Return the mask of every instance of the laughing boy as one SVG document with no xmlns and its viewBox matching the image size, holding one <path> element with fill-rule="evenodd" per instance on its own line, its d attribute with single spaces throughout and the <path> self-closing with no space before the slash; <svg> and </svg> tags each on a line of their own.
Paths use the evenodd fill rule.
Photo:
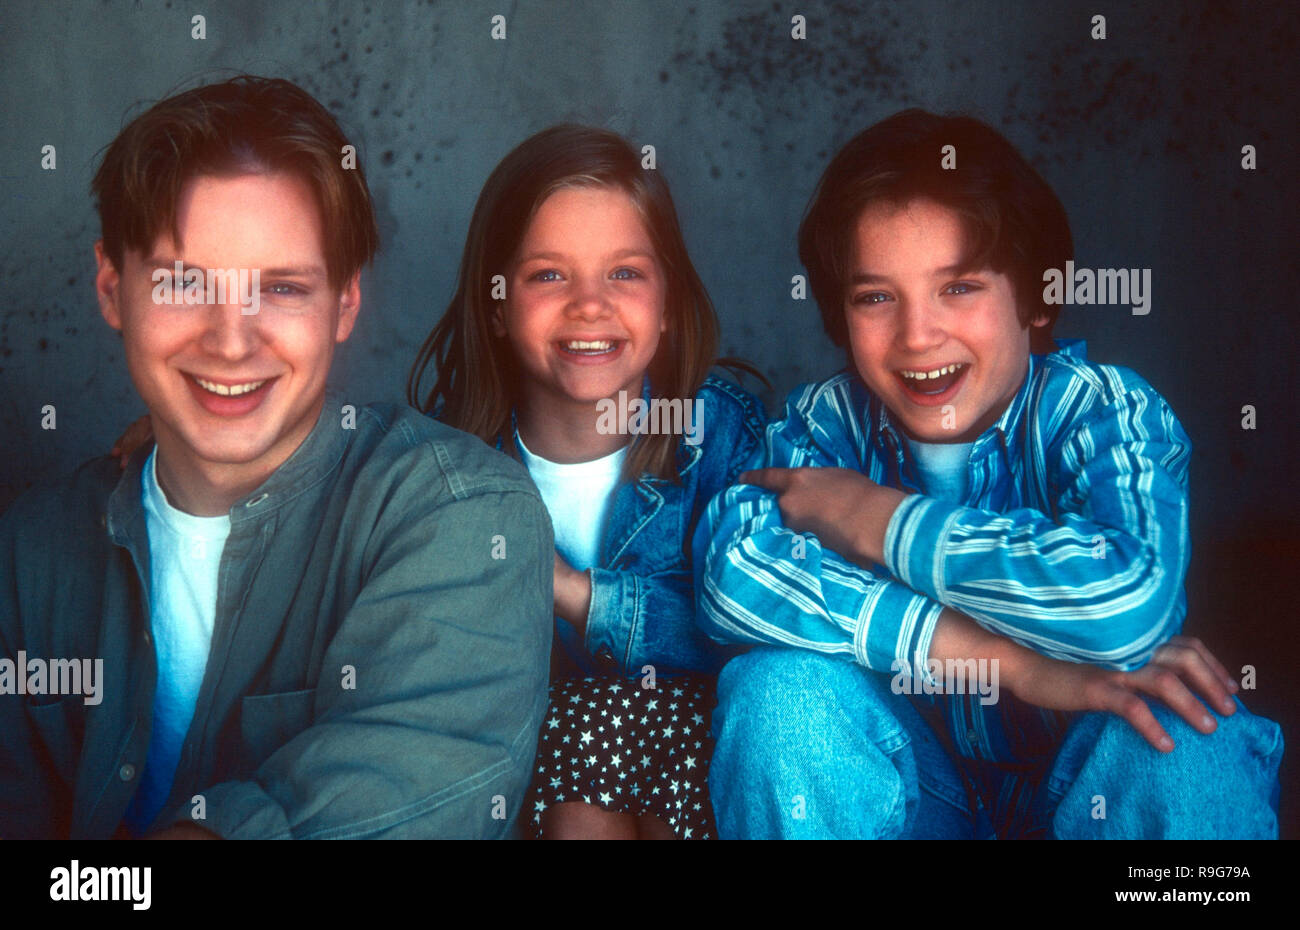
<svg viewBox="0 0 1300 930">
<path fill-rule="evenodd" d="M 1185 614 L 1189 442 L 1168 404 L 1134 371 L 1087 362 L 1073 348 L 1054 351 L 1048 337 L 1059 307 L 1045 301 L 1044 274 L 1073 258 L 1065 210 L 1047 184 L 1003 137 L 976 121 L 910 110 L 885 120 L 852 139 L 828 166 L 800 230 L 800 252 L 829 337 L 848 351 L 850 367 L 833 378 L 795 390 L 782 421 L 769 425 L 758 468 L 714 500 L 696 535 L 702 625 L 716 640 L 763 644 L 727 664 L 720 681 L 710 788 L 723 837 L 1275 837 L 1280 728 L 1244 710 L 1226 671 L 1198 641 L 1178 636 Z"/>
</svg>

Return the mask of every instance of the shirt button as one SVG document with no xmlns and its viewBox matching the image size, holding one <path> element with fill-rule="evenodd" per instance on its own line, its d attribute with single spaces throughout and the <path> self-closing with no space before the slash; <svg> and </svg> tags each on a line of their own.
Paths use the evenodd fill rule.
<svg viewBox="0 0 1300 930">
<path fill-rule="evenodd" d="M 976 731 L 971 729 L 966 732 L 966 737 L 969 743 L 974 744 L 978 741 L 978 735 Z"/>
<path fill-rule="evenodd" d="M 127 782 L 131 781 L 134 777 L 135 773 L 135 766 L 129 763 L 127 763 L 122 765 L 119 771 L 119 776 L 122 781 Z"/>
</svg>

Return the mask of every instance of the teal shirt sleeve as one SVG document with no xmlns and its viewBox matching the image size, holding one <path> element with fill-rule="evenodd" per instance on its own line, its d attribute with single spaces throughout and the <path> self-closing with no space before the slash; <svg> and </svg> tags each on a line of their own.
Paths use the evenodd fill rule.
<svg viewBox="0 0 1300 930">
<path fill-rule="evenodd" d="M 404 506 L 390 507 L 367 543 L 365 584 L 327 647 L 319 681 L 312 690 L 245 698 L 243 723 L 249 737 L 276 746 L 250 779 L 213 784 L 201 790 L 205 818 L 193 822 L 225 838 L 498 838 L 510 835 L 528 783 L 546 700 L 553 594 L 553 540 L 549 517 L 534 491 L 481 492 L 436 506 L 418 474 L 400 484 Z M 167 813 L 153 828 L 190 821 L 196 806 L 191 798 Z M 283 726 L 308 707 L 311 725 L 283 739 Z"/>
</svg>

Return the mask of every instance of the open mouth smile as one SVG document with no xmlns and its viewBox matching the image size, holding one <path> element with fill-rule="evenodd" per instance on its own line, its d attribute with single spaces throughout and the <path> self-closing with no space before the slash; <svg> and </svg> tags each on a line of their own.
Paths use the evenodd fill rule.
<svg viewBox="0 0 1300 930">
<path fill-rule="evenodd" d="M 229 417 L 246 415 L 259 407 L 270 392 L 278 377 L 231 383 L 213 381 L 184 371 L 185 380 L 197 402 L 208 412 L 218 416 Z"/>
<path fill-rule="evenodd" d="M 895 374 L 908 396 L 920 403 L 926 404 L 939 403 L 951 397 L 962 382 L 970 366 L 965 363 L 955 363 L 932 369 L 896 369 Z"/>
<path fill-rule="evenodd" d="M 256 390 L 266 383 L 268 379 L 232 385 L 225 385 L 207 380 L 194 376 L 195 381 L 206 390 L 221 396 L 238 396 Z"/>
<path fill-rule="evenodd" d="M 561 355 L 577 364 L 600 364 L 618 357 L 626 345 L 626 340 L 609 338 L 599 339 L 570 339 L 557 341 L 556 346 Z"/>
</svg>

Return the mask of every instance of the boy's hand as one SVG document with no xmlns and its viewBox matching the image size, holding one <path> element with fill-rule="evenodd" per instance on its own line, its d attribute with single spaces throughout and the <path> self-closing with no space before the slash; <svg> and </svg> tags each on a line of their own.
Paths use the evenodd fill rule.
<svg viewBox="0 0 1300 930">
<path fill-rule="evenodd" d="M 151 417 L 147 414 L 133 422 L 117 440 L 109 453 L 119 457 L 119 468 L 124 470 L 132 453 L 152 437 Z"/>
<path fill-rule="evenodd" d="M 1106 670 L 1087 664 L 1058 661 L 1034 653 L 1008 680 L 1009 687 L 1018 698 L 1034 705 L 1059 710 L 1105 710 L 1123 717 L 1154 747 L 1163 752 L 1171 752 L 1175 745 L 1139 693 L 1159 699 L 1202 733 L 1212 733 L 1218 725 L 1189 688 L 1189 684 L 1225 716 L 1235 713 L 1235 704 L 1229 695 L 1239 689 L 1222 665 L 1196 638 L 1175 636 L 1158 649 L 1148 664 L 1133 672 Z"/>
<path fill-rule="evenodd" d="M 847 559 L 865 567 L 875 563 L 883 564 L 884 539 L 889 520 L 905 496 L 904 492 L 878 485 L 864 475 L 849 468 L 766 468 L 743 472 L 738 478 L 738 482 L 760 486 L 778 495 L 778 504 L 784 524 L 795 532 L 815 534 L 825 546 Z"/>
</svg>

